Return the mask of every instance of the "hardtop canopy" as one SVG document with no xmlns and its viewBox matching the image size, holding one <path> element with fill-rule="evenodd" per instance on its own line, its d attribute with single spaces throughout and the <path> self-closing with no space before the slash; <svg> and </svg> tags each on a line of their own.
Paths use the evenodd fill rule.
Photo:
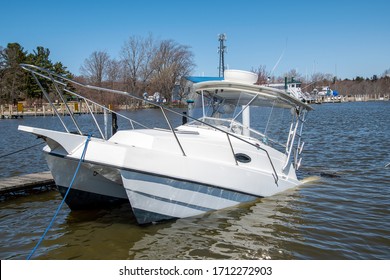
<svg viewBox="0 0 390 280">
<path fill-rule="evenodd" d="M 228 103 L 246 106 L 249 102 L 251 106 L 271 106 L 285 108 L 293 108 L 300 107 L 309 111 L 313 109 L 312 107 L 282 90 L 259 85 L 223 80 L 214 80 L 212 81 L 207 81 L 194 84 L 194 90 L 199 93 L 203 92 L 204 95 L 210 95 L 208 96 L 224 100 Z"/>
</svg>

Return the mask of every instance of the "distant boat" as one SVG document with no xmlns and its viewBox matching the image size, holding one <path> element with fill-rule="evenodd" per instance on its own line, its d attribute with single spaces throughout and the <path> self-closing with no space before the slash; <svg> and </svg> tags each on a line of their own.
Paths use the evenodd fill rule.
<svg viewBox="0 0 390 280">
<path fill-rule="evenodd" d="M 322 88 L 322 89 L 318 91 L 319 90 L 315 89 L 317 95 L 320 96 L 333 96 L 333 91 L 329 86 L 325 86 L 323 87 Z"/>
<path fill-rule="evenodd" d="M 324 102 L 341 102 L 341 97 L 337 91 L 333 90 L 328 86 L 324 86 L 321 90 L 314 89 L 313 91 L 313 95 L 316 96 L 322 100 Z"/>
<path fill-rule="evenodd" d="M 223 80 L 212 80 L 194 83 L 189 112 L 185 115 L 165 107 L 158 103 L 150 103 L 161 109 L 161 115 L 168 128 L 151 128 L 117 113 L 119 117 L 124 118 L 131 124 L 132 129 L 120 130 L 110 137 L 105 136 L 104 129 L 96 120 L 92 122 L 101 137 L 93 136 L 90 140 L 81 168 L 69 195 L 65 201 L 71 208 L 80 208 L 97 206 L 102 202 L 107 202 L 128 199 L 138 224 L 145 224 L 163 220 L 189 217 L 251 201 L 259 197 L 271 196 L 301 184 L 296 175 L 296 171 L 301 165 L 303 147 L 302 132 L 306 114 L 312 108 L 296 97 L 276 88 L 256 85 L 257 75 L 249 72 L 236 70 L 227 70 Z M 23 126 L 18 129 L 40 136 L 48 144 L 43 149 L 53 176 L 63 195 L 67 191 L 76 166 L 85 148 L 87 136 L 78 126 L 77 120 L 73 119 L 78 132 L 72 133 L 67 124 L 63 123 L 66 132 Z M 125 92 L 84 85 L 54 74 L 44 69 L 29 65 L 22 66 L 35 77 L 39 76 L 38 83 L 45 78 L 53 82 L 58 95 L 63 97 L 63 93 L 74 95 L 88 105 L 93 104 L 107 111 L 109 109 L 70 90 L 67 85 L 72 83 L 78 88 L 86 88 L 98 91 L 100 96 L 105 92 L 120 94 L 141 102 L 151 102 Z M 275 130 L 275 136 L 280 135 L 280 131 L 284 131 L 282 140 L 272 138 L 269 123 L 279 121 L 284 130 Z M 170 119 L 174 116 L 181 118 L 185 116 L 190 121 L 174 128 Z M 277 110 L 284 111 L 280 118 L 273 117 Z"/>
<path fill-rule="evenodd" d="M 284 90 L 289 94 L 302 101 L 306 103 L 311 103 L 315 101 L 313 97 L 308 93 L 307 92 L 303 92 L 301 87 L 302 83 L 299 81 L 295 81 L 293 77 L 289 82 L 286 77 L 285 83 L 280 83 L 270 84 L 266 85 L 273 88 L 281 89 L 279 90 Z"/>
</svg>

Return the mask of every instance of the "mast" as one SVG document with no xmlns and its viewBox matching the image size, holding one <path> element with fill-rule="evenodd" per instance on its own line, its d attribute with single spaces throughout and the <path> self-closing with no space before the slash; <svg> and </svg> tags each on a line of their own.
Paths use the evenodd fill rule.
<svg viewBox="0 0 390 280">
<path fill-rule="evenodd" d="M 220 45 L 218 49 L 219 55 L 219 77 L 224 77 L 225 64 L 224 63 L 224 54 L 226 51 L 226 47 L 224 44 L 224 43 L 226 40 L 226 34 L 219 34 L 218 41 L 219 39 Z"/>
</svg>

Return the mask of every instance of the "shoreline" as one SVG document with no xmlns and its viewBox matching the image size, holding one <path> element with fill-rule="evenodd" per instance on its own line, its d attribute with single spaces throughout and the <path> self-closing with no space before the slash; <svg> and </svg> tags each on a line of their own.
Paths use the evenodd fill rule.
<svg viewBox="0 0 390 280">
<path fill-rule="evenodd" d="M 25 116 L 41 117 L 48 116 L 56 116 L 54 109 L 50 108 L 50 104 L 46 103 L 41 106 L 24 107 L 23 103 L 18 103 L 18 105 L 0 105 L 0 119 L 13 119 L 22 118 Z M 307 104 L 337 103 L 360 102 L 373 102 L 390 101 L 390 96 L 378 97 L 370 95 L 357 95 L 355 96 L 342 96 L 339 98 L 335 98 L 325 97 L 313 100 Z M 150 105 L 138 105 L 133 104 L 129 105 L 115 105 L 115 108 L 119 111 L 134 111 L 154 108 Z M 70 109 L 73 114 L 77 115 L 90 114 L 87 108 L 81 105 L 79 108 L 78 103 L 71 103 Z M 58 104 L 56 107 L 58 114 L 64 116 L 69 116 L 69 112 L 66 111 L 64 104 Z M 104 110 L 98 107 L 91 111 L 95 114 L 105 114 Z M 186 108 L 185 104 L 172 104 L 167 107 L 174 108 Z M 112 108 L 110 104 L 108 108 Z M 108 111 L 109 114 L 112 113 Z"/>
<path fill-rule="evenodd" d="M 50 104 L 46 103 L 41 106 L 26 107 L 21 103 L 15 106 L 11 105 L 0 105 L 0 119 L 13 119 L 22 118 L 25 116 L 32 116 L 36 117 L 41 116 L 56 116 L 55 111 L 51 108 Z M 156 108 L 151 105 L 137 105 L 134 104 L 130 105 L 119 105 L 114 107 L 119 111 L 132 111 Z M 89 114 L 91 113 L 88 109 L 78 103 L 71 103 L 69 107 L 72 113 L 76 115 Z M 59 104 L 55 106 L 59 115 L 64 116 L 69 116 L 69 113 L 66 109 L 64 104 Z M 103 109 L 97 106 L 92 110 L 93 114 L 103 114 L 105 113 Z M 171 104 L 167 106 L 170 108 L 187 108 L 187 106 L 183 104 Z M 107 110 L 109 115 L 111 112 Z M 108 106 L 111 108 L 111 105 Z"/>
</svg>

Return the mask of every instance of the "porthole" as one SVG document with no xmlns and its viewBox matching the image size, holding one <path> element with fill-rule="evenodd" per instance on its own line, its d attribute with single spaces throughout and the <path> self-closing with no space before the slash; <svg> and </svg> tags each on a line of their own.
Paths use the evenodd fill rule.
<svg viewBox="0 0 390 280">
<path fill-rule="evenodd" d="M 251 158 L 247 155 L 242 153 L 239 153 L 235 154 L 235 157 L 237 161 L 243 163 L 247 163 L 251 162 Z"/>
</svg>

